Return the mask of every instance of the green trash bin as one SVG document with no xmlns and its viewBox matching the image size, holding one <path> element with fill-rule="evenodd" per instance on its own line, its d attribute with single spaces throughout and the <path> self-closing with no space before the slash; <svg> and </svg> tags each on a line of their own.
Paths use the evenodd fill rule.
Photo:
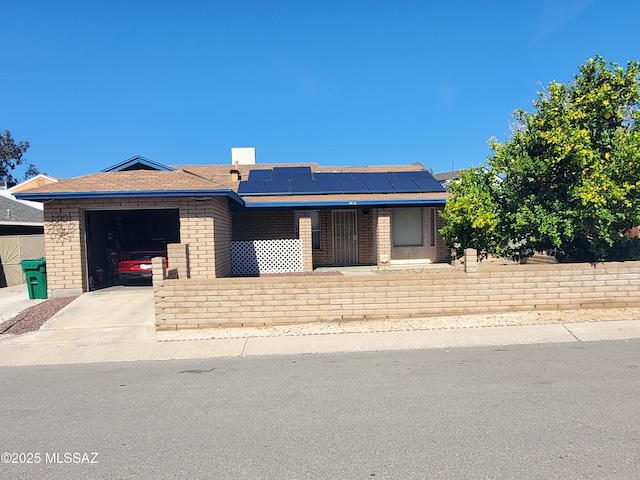
<svg viewBox="0 0 640 480">
<path fill-rule="evenodd" d="M 30 299 L 48 299 L 47 290 L 46 263 L 45 258 L 39 258 L 37 259 L 33 259 L 23 260 L 20 262 L 26 278 L 26 282 L 29 296 Z"/>
</svg>

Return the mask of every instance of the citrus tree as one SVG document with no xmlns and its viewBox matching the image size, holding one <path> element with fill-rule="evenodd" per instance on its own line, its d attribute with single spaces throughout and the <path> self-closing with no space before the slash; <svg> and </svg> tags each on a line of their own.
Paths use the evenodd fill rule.
<svg viewBox="0 0 640 480">
<path fill-rule="evenodd" d="M 520 109 L 514 112 L 515 121 L 511 137 L 502 143 L 494 139 L 489 140 L 492 153 L 480 170 L 502 181 L 469 185 L 469 179 L 484 177 L 473 174 L 459 183 L 452 191 L 452 196 L 443 213 L 448 225 L 441 232 L 451 247 L 481 245 L 486 253 L 500 255 L 512 249 L 525 256 L 535 251 L 544 251 L 561 260 L 592 261 L 632 258 L 637 257 L 638 241 L 625 236 L 629 229 L 640 223 L 640 65 L 633 60 L 624 68 L 597 57 L 587 61 L 569 84 L 553 82 L 537 97 L 533 114 Z M 469 210 L 465 219 L 459 206 L 477 199 L 478 189 L 486 190 L 491 201 L 488 209 Z M 485 239 L 487 232 L 476 226 L 488 222 L 488 210 L 492 213 L 491 235 Z"/>
<path fill-rule="evenodd" d="M 447 241 L 450 248 L 456 252 L 456 256 L 461 256 L 464 248 L 475 248 L 481 257 L 491 253 L 495 254 L 501 243 L 499 211 L 496 183 L 499 179 L 493 176 L 489 170 L 481 168 L 461 171 L 460 178 L 449 184 L 450 196 L 442 213 L 445 223 L 440 232 Z"/>
</svg>

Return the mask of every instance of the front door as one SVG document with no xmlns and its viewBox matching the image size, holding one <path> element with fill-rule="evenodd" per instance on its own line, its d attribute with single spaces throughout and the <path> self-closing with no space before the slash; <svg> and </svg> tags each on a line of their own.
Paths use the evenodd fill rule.
<svg viewBox="0 0 640 480">
<path fill-rule="evenodd" d="M 356 216 L 356 211 L 351 210 L 347 211 L 332 211 L 333 238 L 333 263 L 336 265 L 353 265 L 358 263 L 357 227 Z"/>
</svg>

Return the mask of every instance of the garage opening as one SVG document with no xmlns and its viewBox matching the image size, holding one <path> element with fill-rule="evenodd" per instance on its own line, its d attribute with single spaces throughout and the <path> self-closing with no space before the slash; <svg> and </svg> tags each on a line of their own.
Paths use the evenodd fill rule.
<svg viewBox="0 0 640 480">
<path fill-rule="evenodd" d="M 100 288 L 120 284 L 117 272 L 117 263 L 120 258 L 130 252 L 161 251 L 165 253 L 167 243 L 180 243 L 179 209 L 170 209 L 111 210 L 97 211 L 87 211 L 85 215 L 86 237 L 86 253 L 89 282 L 89 288 Z"/>
</svg>

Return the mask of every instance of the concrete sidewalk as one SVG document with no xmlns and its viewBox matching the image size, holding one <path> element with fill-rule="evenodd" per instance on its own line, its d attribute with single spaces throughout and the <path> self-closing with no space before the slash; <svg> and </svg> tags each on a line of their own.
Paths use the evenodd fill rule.
<svg viewBox="0 0 640 480">
<path fill-rule="evenodd" d="M 327 353 L 415 349 L 451 348 L 462 347 L 609 340 L 626 340 L 640 337 L 640 321 L 636 320 L 577 323 L 428 330 L 295 336 L 234 338 L 185 341 L 157 341 L 149 337 L 139 338 L 126 338 L 121 335 L 100 335 L 98 329 L 90 337 L 70 338 L 60 341 L 51 336 L 35 338 L 41 330 L 10 339 L 0 340 L 0 366 L 63 364 L 204 358 Z"/>
<path fill-rule="evenodd" d="M 613 318 L 604 314 L 611 313 L 617 318 L 637 318 L 632 320 L 568 322 L 561 311 L 556 313 L 566 320 L 555 320 L 551 323 L 522 325 L 480 326 L 479 317 L 467 316 L 454 320 L 444 317 L 437 319 L 414 319 L 416 323 L 401 324 L 404 330 L 380 331 L 386 324 L 365 321 L 361 331 L 339 333 L 327 329 L 327 325 L 311 324 L 283 331 L 277 327 L 236 329 L 231 331 L 215 330 L 215 338 L 206 337 L 212 332 L 198 331 L 191 341 L 188 332 L 156 332 L 154 327 L 153 290 L 149 287 L 115 287 L 83 294 L 56 314 L 38 330 L 21 335 L 0 337 L 0 366 L 63 364 L 227 357 L 376 351 L 387 350 L 422 349 L 608 340 L 622 340 L 640 338 L 640 312 L 622 311 L 600 312 L 598 319 Z M 26 289 L 4 290 L 5 301 L 0 294 L 0 306 L 8 311 L 30 306 L 38 302 L 27 298 Z M 581 321 L 598 313 L 578 312 Z M 219 338 L 226 333 L 233 334 L 227 338 Z"/>
<path fill-rule="evenodd" d="M 17 286 L 4 287 L 0 288 L 0 323 L 11 319 L 17 315 L 22 311 L 27 309 L 44 301 L 43 299 L 29 299 L 26 285 L 15 285 Z"/>
</svg>

